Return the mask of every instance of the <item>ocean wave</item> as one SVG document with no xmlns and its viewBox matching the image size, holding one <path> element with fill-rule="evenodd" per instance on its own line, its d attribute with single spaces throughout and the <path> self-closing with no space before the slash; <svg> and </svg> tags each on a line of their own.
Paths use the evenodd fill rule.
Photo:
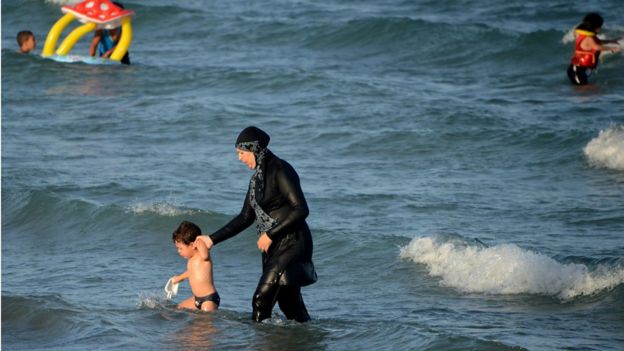
<svg viewBox="0 0 624 351">
<path fill-rule="evenodd" d="M 440 285 L 448 287 L 452 287 L 467 293 L 504 294 L 536 294 L 553 296 L 563 300 L 568 300 L 582 296 L 592 295 L 605 290 L 610 290 L 624 283 L 624 267 L 601 265 L 591 269 L 588 265 L 572 263 L 564 264 L 542 254 L 521 248 L 513 244 L 503 244 L 490 247 L 468 243 L 459 240 L 433 236 L 435 237 L 416 237 L 407 245 L 400 248 L 400 257 L 418 263 L 426 265 L 431 276 L 441 277 Z"/>
<path fill-rule="evenodd" d="M 607 168 L 617 170 L 624 170 L 624 126 L 613 126 L 599 132 L 599 135 L 588 143 L 583 150 L 589 162 L 594 166 Z"/>
<path fill-rule="evenodd" d="M 34 296 L 28 296 L 2 295 L 2 311 L 3 335 L 5 326 L 14 331 L 18 330 L 33 333 L 39 331 L 45 331 L 50 336 L 58 336 L 77 326 L 77 319 L 81 312 L 57 294 Z"/>
</svg>

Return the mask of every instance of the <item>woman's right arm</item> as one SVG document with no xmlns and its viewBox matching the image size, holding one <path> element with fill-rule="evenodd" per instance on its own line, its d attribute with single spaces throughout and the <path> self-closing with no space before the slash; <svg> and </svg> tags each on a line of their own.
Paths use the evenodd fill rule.
<svg viewBox="0 0 624 351">
<path fill-rule="evenodd" d="M 214 244 L 224 241 L 238 234 L 250 226 L 254 222 L 255 218 L 255 213 L 249 202 L 249 190 L 246 197 L 240 213 L 229 222 L 220 229 L 216 231 L 208 236 Z"/>
</svg>

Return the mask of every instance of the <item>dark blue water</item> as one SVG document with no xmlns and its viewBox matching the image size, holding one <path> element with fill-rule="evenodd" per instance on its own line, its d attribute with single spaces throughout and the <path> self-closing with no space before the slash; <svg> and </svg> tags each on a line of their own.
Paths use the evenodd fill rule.
<svg viewBox="0 0 624 351">
<path fill-rule="evenodd" d="M 8 350 L 83 349 L 400 350 L 622 350 L 624 346 L 624 66 L 623 54 L 605 55 L 590 89 L 578 89 L 569 85 L 565 72 L 572 49 L 567 33 L 588 11 L 600 11 L 605 17 L 604 34 L 610 38 L 624 37 L 624 17 L 619 0 L 596 3 L 560 1 L 363 1 L 226 1 L 125 1 L 136 12 L 130 66 L 63 63 L 39 57 L 48 30 L 61 15 L 60 1 L 2 1 L 2 347 Z M 207 233 L 217 229 L 240 210 L 251 174 L 236 158 L 233 144 L 240 129 L 255 124 L 271 134 L 271 150 L 297 168 L 311 211 L 308 221 L 313 233 L 319 282 L 302 290 L 314 322 L 302 326 L 285 320 L 277 308 L 270 322 L 255 325 L 250 320 L 251 298 L 261 268 L 253 230 L 214 247 L 215 283 L 222 297 L 221 309 L 213 315 L 175 310 L 175 304 L 191 294 L 185 284 L 176 298 L 167 302 L 162 289 L 168 278 L 186 267 L 171 242 L 171 233 L 181 220 L 193 220 Z M 29 28 L 37 37 L 37 55 L 16 54 L 15 34 Z M 86 55 L 89 38 L 84 37 L 71 54 Z"/>
</svg>

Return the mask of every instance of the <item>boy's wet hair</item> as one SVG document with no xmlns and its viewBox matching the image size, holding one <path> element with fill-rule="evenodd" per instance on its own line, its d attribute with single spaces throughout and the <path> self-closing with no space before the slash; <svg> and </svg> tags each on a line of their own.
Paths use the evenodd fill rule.
<svg viewBox="0 0 624 351">
<path fill-rule="evenodd" d="M 16 39 L 19 46 L 23 46 L 21 45 L 26 42 L 30 37 L 34 38 L 34 34 L 29 30 L 23 30 L 18 33 Z"/>
<path fill-rule="evenodd" d="M 185 244 L 185 245 L 189 245 L 195 241 L 197 237 L 201 235 L 201 229 L 195 224 L 191 222 L 187 221 L 183 221 L 173 233 L 172 238 L 173 242 L 181 242 Z"/>
</svg>

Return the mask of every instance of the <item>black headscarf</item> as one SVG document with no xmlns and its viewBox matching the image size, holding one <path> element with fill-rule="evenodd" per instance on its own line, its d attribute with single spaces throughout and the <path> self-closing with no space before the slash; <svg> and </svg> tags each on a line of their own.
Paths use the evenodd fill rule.
<svg viewBox="0 0 624 351">
<path fill-rule="evenodd" d="M 269 216 L 258 204 L 258 199 L 264 198 L 264 186 L 265 181 L 264 177 L 268 156 L 272 155 L 270 151 L 267 147 L 271 138 L 267 133 L 256 127 L 250 126 L 241 131 L 236 141 L 236 148 L 254 153 L 256 161 L 255 173 L 251 178 L 249 186 L 249 198 L 250 204 L 254 210 L 256 215 L 256 225 L 259 234 L 268 231 L 277 225 L 277 221 Z"/>
</svg>

